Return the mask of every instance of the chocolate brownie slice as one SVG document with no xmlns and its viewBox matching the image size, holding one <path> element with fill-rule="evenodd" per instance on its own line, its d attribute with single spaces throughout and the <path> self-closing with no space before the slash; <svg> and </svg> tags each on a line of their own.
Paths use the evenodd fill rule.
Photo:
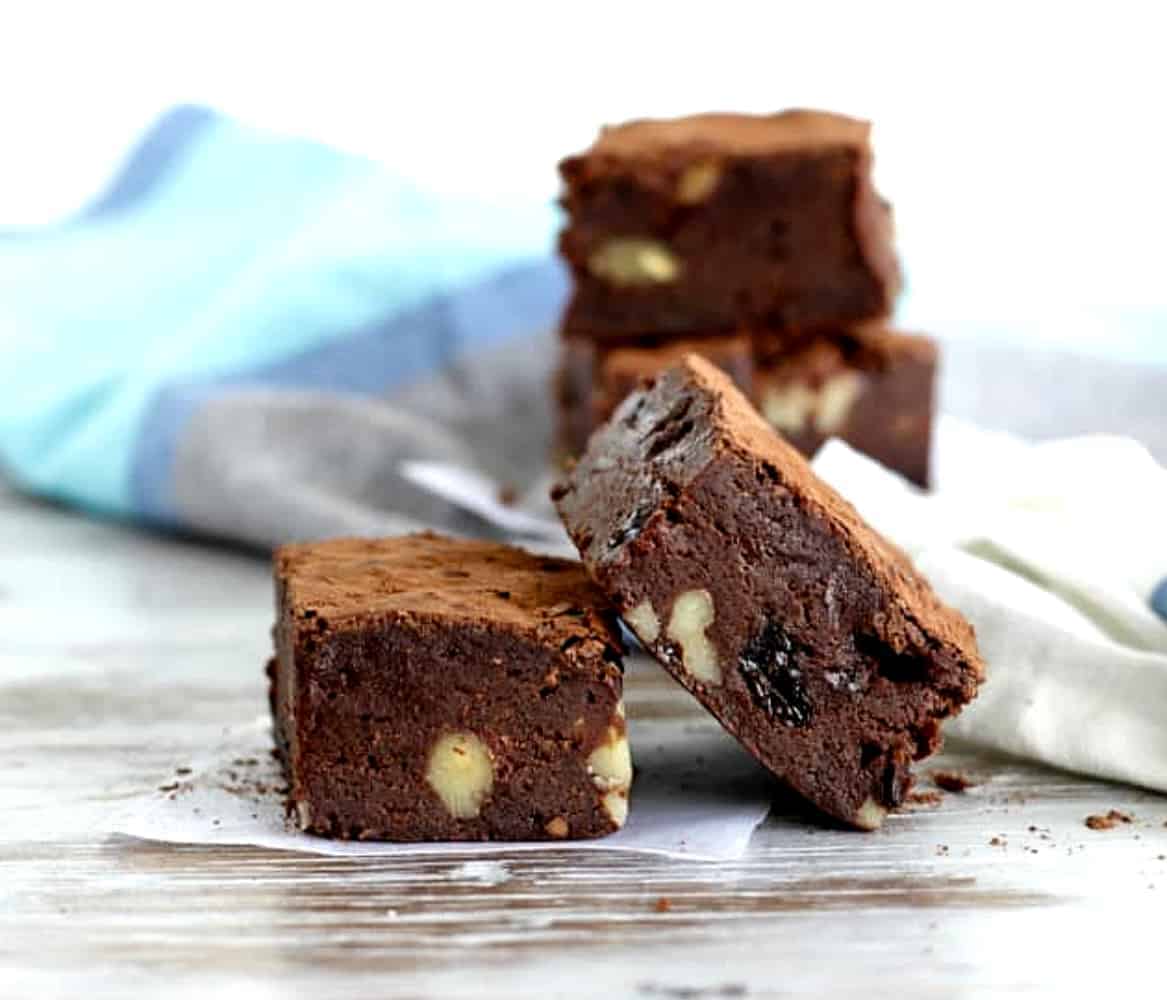
<svg viewBox="0 0 1167 1000">
<path fill-rule="evenodd" d="M 423 534 L 379 540 L 349 539 L 282 547 L 274 556 L 278 615 L 272 697 L 277 742 L 290 782 L 289 807 L 307 832 L 339 838 L 397 840 L 532 840 L 594 837 L 613 832 L 625 822 L 631 769 L 622 704 L 621 649 L 614 612 L 578 563 L 534 556 L 507 546 Z"/>
<path fill-rule="evenodd" d="M 850 505 L 815 476 L 801 455 L 772 430 L 724 374 L 698 356 L 691 356 L 624 400 L 608 424 L 594 434 L 583 457 L 551 495 L 589 571 L 648 649 L 767 767 L 821 810 L 858 828 L 877 828 L 888 810 L 900 805 L 911 783 L 910 764 L 934 751 L 940 743 L 940 723 L 975 696 L 983 671 L 972 629 L 958 613 L 941 602 L 903 554 L 868 527 Z"/>
<path fill-rule="evenodd" d="M 792 331 L 883 316 L 890 312 L 901 283 L 890 212 L 873 188 L 868 123 L 838 115 L 811 111 L 790 111 L 774 115 L 706 114 L 671 120 L 639 120 L 604 129 L 591 148 L 560 163 L 568 222 L 560 237 L 560 250 L 574 272 L 575 288 L 563 322 L 567 332 L 595 338 L 731 329 L 743 324 Z"/>
<path fill-rule="evenodd" d="M 792 349 L 781 348 L 771 330 L 677 341 L 643 340 L 635 346 L 601 343 L 578 337 L 565 337 L 559 374 L 559 453 L 566 458 L 580 455 L 592 431 L 611 416 L 617 405 L 643 379 L 652 377 L 688 353 L 698 353 L 726 372 L 772 424 L 805 456 L 812 456 L 829 437 L 838 437 L 919 485 L 927 486 L 938 351 L 934 340 L 873 326 L 825 330 Z"/>
<path fill-rule="evenodd" d="M 812 457 L 828 438 L 837 437 L 922 487 L 928 484 L 937 359 L 937 344 L 930 338 L 899 333 L 880 327 L 852 330 L 843 335 L 817 339 L 796 350 L 767 358 L 762 341 L 756 368 L 753 399 L 767 421 L 804 455 Z"/>
</svg>

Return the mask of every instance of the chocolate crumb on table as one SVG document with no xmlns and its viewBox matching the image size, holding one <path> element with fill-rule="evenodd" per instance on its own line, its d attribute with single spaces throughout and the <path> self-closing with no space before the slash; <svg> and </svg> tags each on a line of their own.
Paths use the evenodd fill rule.
<svg viewBox="0 0 1167 1000">
<path fill-rule="evenodd" d="M 1109 830 L 1120 824 L 1130 824 L 1133 819 L 1131 815 L 1112 808 L 1105 814 L 1093 814 L 1086 817 L 1083 824 L 1090 829 L 1097 831 Z"/>
<path fill-rule="evenodd" d="M 604 129 L 591 148 L 560 163 L 568 223 L 560 236 L 559 249 L 573 271 L 574 291 L 564 318 L 564 330 L 596 339 L 752 327 L 799 332 L 830 323 L 847 323 L 888 315 L 901 285 L 890 210 L 873 188 L 869 123 L 835 114 L 794 109 L 772 115 L 704 114 L 669 120 L 637 120 Z"/>
<path fill-rule="evenodd" d="M 277 597 L 276 658 L 269 671 L 277 744 L 290 783 L 289 810 L 304 831 L 335 838 L 390 840 L 534 840 L 597 837 L 623 826 L 632 774 L 622 704 L 621 645 L 615 615 L 577 562 L 534 556 L 504 545 L 451 539 L 428 533 L 384 540 L 350 539 L 282 547 L 274 556 Z"/>
<path fill-rule="evenodd" d="M 934 770 L 929 773 L 929 777 L 936 786 L 945 791 L 955 793 L 961 793 L 972 787 L 976 787 L 977 783 L 961 772 L 944 770 Z"/>
<path fill-rule="evenodd" d="M 553 500 L 588 569 L 646 648 L 752 753 L 780 779 L 826 813 L 858 828 L 873 829 L 904 800 L 911 786 L 911 764 L 938 749 L 941 722 L 974 697 L 984 672 L 971 625 L 941 602 L 903 554 L 866 525 L 852 507 L 814 474 L 803 457 L 773 431 L 723 373 L 692 354 L 624 400 L 609 422 L 593 435 L 580 461 L 552 491 Z"/>
</svg>

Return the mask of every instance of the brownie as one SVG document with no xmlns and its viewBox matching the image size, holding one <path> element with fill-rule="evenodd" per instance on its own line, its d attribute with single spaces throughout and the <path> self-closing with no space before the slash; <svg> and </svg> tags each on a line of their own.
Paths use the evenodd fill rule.
<svg viewBox="0 0 1167 1000">
<path fill-rule="evenodd" d="M 633 343 L 602 344 L 583 337 L 564 337 L 556 388 L 559 407 L 558 447 L 562 456 L 572 457 L 582 452 L 592 431 L 607 419 L 622 400 L 646 377 L 651 377 L 691 353 L 699 353 L 728 373 L 737 385 L 748 393 L 752 391 L 754 361 L 751 340 L 746 334 L 659 342 L 648 337 Z"/>
<path fill-rule="evenodd" d="M 837 437 L 920 486 L 928 486 L 932 424 L 938 351 L 932 339 L 875 328 L 841 337 L 816 340 L 799 349 L 770 359 L 759 357 L 754 380 L 754 401 L 767 421 L 804 455 L 812 457 L 828 438 Z"/>
<path fill-rule="evenodd" d="M 534 556 L 504 545 L 423 534 L 378 540 L 352 539 L 284 546 L 274 560 L 278 620 L 272 694 L 276 739 L 290 783 L 289 809 L 304 830 L 327 837 L 402 841 L 533 840 L 598 837 L 620 828 L 626 816 L 631 769 L 621 698 L 622 674 L 618 623 L 607 602 L 578 563 Z"/>
<path fill-rule="evenodd" d="M 574 291 L 563 321 L 567 332 L 597 339 L 642 334 L 683 334 L 695 330 L 729 330 L 741 325 L 759 325 L 793 334 L 825 324 L 849 323 L 889 314 L 901 284 L 890 211 L 872 186 L 869 123 L 825 112 L 789 111 L 773 115 L 705 114 L 670 120 L 639 120 L 604 129 L 590 149 L 560 162 L 567 224 L 560 236 L 559 249 L 573 271 Z"/>
<path fill-rule="evenodd" d="M 822 331 L 799 347 L 783 351 L 770 331 L 670 342 L 645 343 L 633 348 L 571 337 L 564 340 L 560 373 L 558 448 L 562 455 L 573 457 L 581 453 L 591 432 L 607 419 L 640 378 L 652 377 L 692 350 L 724 369 L 777 429 L 806 456 L 812 456 L 829 437 L 838 437 L 919 485 L 927 486 L 938 349 L 932 339 L 888 330 L 880 325 Z"/>
<path fill-rule="evenodd" d="M 903 800 L 911 784 L 910 765 L 939 747 L 941 722 L 974 697 L 984 672 L 971 627 L 958 613 L 941 602 L 903 554 L 864 523 L 853 507 L 815 476 L 803 457 L 769 426 L 722 372 L 693 354 L 627 398 L 591 440 L 582 458 L 551 495 L 589 571 L 648 650 L 772 772 L 822 811 L 857 828 L 874 828 Z"/>
</svg>

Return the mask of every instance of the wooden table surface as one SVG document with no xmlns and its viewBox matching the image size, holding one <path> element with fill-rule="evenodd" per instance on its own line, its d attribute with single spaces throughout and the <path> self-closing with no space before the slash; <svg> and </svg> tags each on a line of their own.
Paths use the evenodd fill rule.
<svg viewBox="0 0 1167 1000">
<path fill-rule="evenodd" d="M 1161 996 L 1161 928 L 1167 909 L 1167 798 L 1007 760 L 951 750 L 921 773 L 943 766 L 961 769 L 978 784 L 891 818 L 883 831 L 867 835 L 819 828 L 781 801 L 740 862 L 708 863 L 610 852 L 501 855 L 498 864 L 469 863 L 454 850 L 443 860 L 353 860 L 252 849 L 171 846 L 106 836 L 100 825 L 118 803 L 165 780 L 230 724 L 253 719 L 265 703 L 260 667 L 267 652 L 272 597 L 263 559 L 129 530 L 0 493 L 0 997 L 265 997 L 514 996 L 667 997 L 1083 995 L 1089 987 L 1113 995 Z M 693 719 L 688 698 L 656 669 L 638 666 L 628 677 L 629 712 Z M 1088 830 L 1084 818 L 1115 808 L 1134 817 L 1108 831 Z M 1134 416 L 1163 405 L 1163 377 L 1140 381 L 1144 394 Z"/>
</svg>

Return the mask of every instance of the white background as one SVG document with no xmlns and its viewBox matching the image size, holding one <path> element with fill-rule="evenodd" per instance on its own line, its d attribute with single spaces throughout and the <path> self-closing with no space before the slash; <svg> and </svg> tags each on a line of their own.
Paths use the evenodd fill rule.
<svg viewBox="0 0 1167 1000">
<path fill-rule="evenodd" d="M 1167 364 L 1167 109 L 1166 46 L 1155 4 L 739 3 L 414 3 L 5 4 L 0 45 L 0 108 L 5 132 L 0 160 L 0 224 L 26 224 L 63 216 L 100 189 L 141 128 L 159 111 L 178 101 L 204 102 L 270 128 L 309 135 L 370 156 L 443 188 L 554 197 L 558 156 L 585 145 L 599 124 L 636 115 L 666 115 L 710 108 L 764 110 L 796 105 L 829 107 L 875 120 L 880 184 L 894 202 L 910 286 L 902 314 L 905 324 L 953 336 L 974 336 Z"/>
</svg>

